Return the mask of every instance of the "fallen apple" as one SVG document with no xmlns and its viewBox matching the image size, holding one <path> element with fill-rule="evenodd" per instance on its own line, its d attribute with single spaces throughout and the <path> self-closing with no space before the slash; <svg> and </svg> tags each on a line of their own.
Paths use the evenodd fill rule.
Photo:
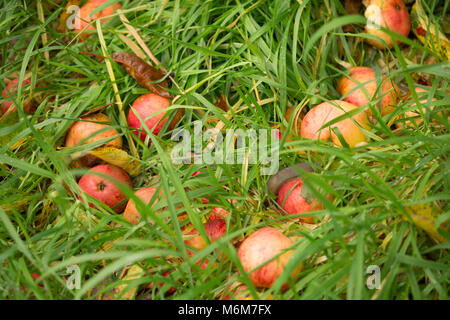
<svg viewBox="0 0 450 320">
<path fill-rule="evenodd" d="M 125 202 L 126 198 L 124 194 L 117 185 L 116 182 L 126 185 L 132 189 L 132 184 L 130 178 L 126 172 L 120 168 L 109 164 L 103 164 L 91 168 L 86 174 L 82 176 L 78 183 L 81 189 L 87 194 L 103 203 L 117 213 L 121 212 L 124 208 L 126 204 Z M 116 181 L 112 181 L 96 174 L 99 173 L 107 176 Z M 93 203 L 89 203 L 89 207 L 95 207 Z"/>
<path fill-rule="evenodd" d="M 407 8 L 402 0 L 364 0 L 363 2 L 366 7 L 365 13 L 364 14 L 368 21 L 365 28 L 367 34 L 380 38 L 385 41 L 370 39 L 366 39 L 368 43 L 379 49 L 384 49 L 386 46 L 391 49 L 394 45 L 394 42 L 391 36 L 380 28 L 381 27 L 388 29 L 402 36 L 407 37 L 410 31 L 411 25 Z"/>
<path fill-rule="evenodd" d="M 238 250 L 238 256 L 244 269 L 247 273 L 259 267 L 257 270 L 253 271 L 249 274 L 249 278 L 256 287 L 261 287 L 270 288 L 273 284 L 281 275 L 292 254 L 292 250 L 283 252 L 294 243 L 279 231 L 270 227 L 266 227 L 256 231 L 244 240 Z M 299 264 L 291 274 L 291 277 L 295 277 L 301 270 L 303 265 Z M 288 283 L 284 283 L 281 288 L 284 290 L 288 288 Z M 278 255 L 278 257 L 261 267 L 260 266 Z"/>
<path fill-rule="evenodd" d="M 139 221 L 141 216 L 137 208 L 136 207 L 135 203 L 131 198 L 128 202 L 124 212 L 124 218 L 129 222 L 134 224 L 138 224 Z M 139 190 L 135 192 L 135 196 L 139 197 L 143 202 L 144 204 L 148 205 L 156 192 L 157 192 L 158 188 L 156 187 L 148 187 Z M 158 197 L 152 205 L 156 204 L 159 198 Z"/>
<path fill-rule="evenodd" d="M 148 134 L 145 131 L 147 127 L 154 135 L 158 135 L 168 118 L 163 118 L 170 103 L 169 99 L 152 93 L 142 95 L 135 100 L 128 114 L 128 125 L 132 128 L 139 129 L 133 132 L 136 134 L 144 143 Z M 149 144 L 152 142 L 149 139 Z"/>
<path fill-rule="evenodd" d="M 294 178 L 283 185 L 280 190 L 278 194 L 277 203 L 287 214 L 292 215 L 300 214 L 304 213 L 323 209 L 323 206 L 321 202 L 317 201 L 317 199 L 309 199 L 310 195 L 305 195 L 304 189 L 306 188 L 302 179 L 300 178 Z M 303 222 L 310 223 L 314 222 L 314 216 L 303 216 L 298 219 Z"/>
<path fill-rule="evenodd" d="M 226 221 L 220 218 L 214 218 L 214 219 L 207 221 L 204 225 L 205 230 L 208 237 L 211 242 L 213 242 L 221 238 L 225 234 L 227 230 Z M 187 245 L 192 248 L 199 250 L 206 248 L 207 244 L 205 240 L 194 227 L 185 234 L 191 237 L 183 242 Z"/>
<path fill-rule="evenodd" d="M 383 76 L 381 82 L 377 84 L 375 71 L 371 68 L 367 67 L 355 67 L 348 70 L 350 71 L 349 76 L 343 77 L 338 81 L 337 90 L 342 97 L 343 95 L 343 100 L 354 105 L 359 107 L 367 105 L 373 99 L 381 98 L 381 103 L 377 105 L 380 109 L 382 117 L 383 116 L 393 111 L 399 97 L 399 90 L 395 83 Z M 372 115 L 372 111 L 368 109 L 368 114 L 370 118 Z M 380 94 L 377 93 L 377 89 L 381 87 Z"/>
<path fill-rule="evenodd" d="M 79 121 L 75 122 L 69 129 L 65 141 L 65 147 L 72 147 L 95 142 L 104 139 L 116 136 L 116 138 L 105 143 L 104 146 L 119 148 L 122 148 L 122 139 L 119 135 L 119 132 L 110 125 L 111 121 L 107 115 L 100 113 L 89 115 L 84 117 Z M 86 154 L 77 160 L 84 166 L 89 167 L 99 163 L 100 159 L 90 154 Z"/>
<path fill-rule="evenodd" d="M 93 11 L 108 0 L 88 0 L 88 2 L 81 7 L 77 15 L 74 19 L 74 31 L 89 30 L 95 30 L 96 28 L 93 22 L 98 19 L 101 19 L 100 22 L 103 23 L 109 20 L 116 10 L 120 9 L 121 7 L 120 3 L 116 3 L 112 5 L 107 7 L 100 11 L 92 14 Z"/>
<path fill-rule="evenodd" d="M 327 141 L 331 138 L 334 144 L 338 146 L 343 146 L 335 130 L 339 129 L 341 135 L 349 147 L 354 147 L 366 141 L 366 136 L 359 126 L 367 130 L 369 121 L 366 112 L 361 112 L 357 114 L 333 124 L 320 130 L 321 127 L 332 120 L 347 113 L 358 107 L 345 101 L 335 100 L 328 102 L 324 102 L 311 109 L 304 117 L 301 124 L 301 137 L 314 140 Z"/>
<path fill-rule="evenodd" d="M 14 95 L 17 91 L 19 78 L 15 78 L 7 84 L 5 89 L 3 90 L 1 95 L 2 99 L 6 99 L 10 97 L 10 95 Z M 12 100 L 7 100 L 2 102 L 1 106 L 2 114 L 4 114 L 9 110 L 11 111 L 9 112 L 14 112 L 18 111 Z M 30 113 L 35 111 L 35 109 L 30 99 L 26 99 L 23 105 L 23 109 L 25 113 Z M 25 79 L 22 83 L 22 88 L 25 87 L 25 84 L 29 85 L 31 83 L 30 79 Z"/>
</svg>

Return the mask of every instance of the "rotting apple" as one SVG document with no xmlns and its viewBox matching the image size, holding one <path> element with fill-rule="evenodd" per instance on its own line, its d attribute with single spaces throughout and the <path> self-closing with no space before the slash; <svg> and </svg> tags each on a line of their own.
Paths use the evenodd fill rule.
<svg viewBox="0 0 450 320">
<path fill-rule="evenodd" d="M 301 124 L 301 137 L 314 140 L 327 141 L 331 138 L 334 144 L 341 147 L 342 143 L 334 130 L 339 129 L 341 135 L 349 147 L 354 147 L 365 142 L 367 138 L 359 126 L 365 129 L 369 128 L 369 121 L 366 112 L 361 112 L 331 125 L 320 130 L 321 127 L 332 120 L 347 113 L 358 107 L 345 101 L 335 100 L 328 102 L 324 102 L 311 109 L 304 117 Z"/>
<path fill-rule="evenodd" d="M 337 90 L 342 97 L 343 95 L 343 100 L 356 106 L 360 107 L 369 104 L 370 100 L 381 97 L 381 103 L 377 105 L 380 109 L 382 117 L 383 116 L 392 112 L 399 98 L 399 89 L 395 83 L 383 76 L 381 84 L 376 82 L 376 76 L 375 72 L 372 68 L 358 66 L 360 67 L 354 67 L 349 70 L 349 76 L 343 77 L 338 81 Z M 371 111 L 369 108 L 368 113 L 369 117 L 373 116 Z M 380 95 L 376 94 L 379 87 L 381 87 Z"/>
<path fill-rule="evenodd" d="M 407 38 L 411 28 L 410 20 L 407 8 L 402 0 L 364 0 L 363 2 L 366 7 L 365 13 L 364 14 L 368 21 L 365 28 L 367 34 L 381 38 L 384 42 L 379 40 L 371 39 L 365 39 L 368 43 L 379 49 L 384 49 L 386 46 L 391 49 L 394 45 L 394 42 L 391 36 L 380 28 L 381 26 Z"/>
<path fill-rule="evenodd" d="M 117 213 L 121 212 L 124 208 L 126 204 L 125 202 L 126 198 L 125 194 L 120 189 L 117 185 L 116 182 L 120 183 L 132 188 L 132 183 L 130 178 L 126 172 L 120 168 L 109 164 L 103 164 L 91 168 L 86 174 L 82 176 L 78 183 L 81 189 L 87 194 L 103 203 Z M 116 181 L 112 181 L 95 173 L 100 173 Z M 95 207 L 95 204 L 89 203 L 89 207 Z"/>
<path fill-rule="evenodd" d="M 109 117 L 101 113 L 90 115 L 84 117 L 79 121 L 75 122 L 69 129 L 65 141 L 65 147 L 71 147 L 91 143 L 111 137 L 118 136 L 114 139 L 109 141 L 103 145 L 106 146 L 118 148 L 122 148 L 122 139 L 119 135 L 119 132 L 110 125 L 111 122 Z M 83 166 L 90 167 L 99 163 L 100 159 L 90 154 L 87 154 L 77 159 Z"/>
<path fill-rule="evenodd" d="M 136 207 L 134 200 L 130 199 L 128 202 L 123 214 L 125 219 L 129 222 L 137 225 L 141 217 L 140 213 Z M 141 199 L 144 204 L 148 205 L 156 192 L 158 191 L 158 187 L 148 187 L 136 191 L 135 196 Z M 159 198 L 156 198 L 152 206 L 156 204 Z"/>
<path fill-rule="evenodd" d="M 128 125 L 133 128 L 138 129 L 133 132 L 144 142 L 145 142 L 147 135 L 145 131 L 147 127 L 154 135 L 158 135 L 168 118 L 164 118 L 166 111 L 170 104 L 169 99 L 153 93 L 152 93 L 142 95 L 135 100 L 128 114 Z M 152 142 L 149 139 L 149 144 Z"/>
<path fill-rule="evenodd" d="M 302 179 L 298 177 L 288 181 L 281 188 L 278 194 L 277 203 L 287 214 L 291 215 L 295 215 L 318 210 L 322 210 L 324 205 L 316 199 L 308 199 L 308 195 L 305 195 L 304 191 L 306 187 Z M 310 223 L 314 222 L 314 216 L 303 216 L 298 219 L 303 222 Z"/>
<path fill-rule="evenodd" d="M 249 278 L 256 287 L 261 287 L 270 288 L 282 273 L 292 254 L 292 250 L 283 252 L 293 244 L 292 240 L 276 229 L 270 227 L 266 227 L 256 231 L 243 241 L 238 250 L 238 256 L 244 269 L 247 273 L 279 255 L 278 257 L 249 274 Z M 303 264 L 299 264 L 290 275 L 294 277 L 301 271 Z M 281 288 L 284 290 L 288 288 L 288 283 L 284 283 Z"/>
<path fill-rule="evenodd" d="M 74 19 L 74 31 L 89 30 L 94 30 L 97 28 L 91 23 L 99 18 L 102 24 L 103 23 L 109 20 L 116 10 L 121 9 L 120 3 L 116 3 L 112 5 L 107 7 L 100 11 L 92 15 L 93 10 L 109 0 L 90 0 L 81 7 L 78 14 Z"/>
<path fill-rule="evenodd" d="M 15 78 L 7 84 L 5 89 L 1 93 L 2 99 L 6 99 L 17 92 L 19 78 Z M 7 100 L 2 102 L 1 106 L 2 114 L 5 114 L 9 110 L 16 113 L 17 109 L 12 100 Z M 30 99 L 26 99 L 24 102 L 23 107 L 25 113 L 30 113 L 36 111 Z M 22 83 L 22 88 L 31 83 L 30 79 L 25 79 Z"/>
</svg>

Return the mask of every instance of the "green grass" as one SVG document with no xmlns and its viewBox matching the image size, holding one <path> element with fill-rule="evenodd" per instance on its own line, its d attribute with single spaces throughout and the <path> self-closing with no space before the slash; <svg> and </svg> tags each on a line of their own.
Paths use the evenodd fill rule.
<svg viewBox="0 0 450 320">
<path fill-rule="evenodd" d="M 178 126 L 193 130 L 193 121 L 202 120 L 205 126 L 213 127 L 216 123 L 205 123 L 208 118 L 224 119 L 225 113 L 213 105 L 223 93 L 233 107 L 249 107 L 225 121 L 225 129 L 268 129 L 274 124 L 292 125 L 283 118 L 288 107 L 306 105 L 306 110 L 321 102 L 341 98 L 336 90 L 336 80 L 345 73 L 339 62 L 373 67 L 380 73 L 380 63 L 389 66 L 389 74 L 404 92 L 412 88 L 418 76 L 431 78 L 430 100 L 435 97 L 434 110 L 420 115 L 424 122 L 418 126 L 395 129 L 396 117 L 411 108 L 411 103 L 400 103 L 393 113 L 382 118 L 368 131 L 368 144 L 352 149 L 297 138 L 289 141 L 283 136 L 280 155 L 280 169 L 302 161 L 312 163 L 317 173 L 305 175 L 305 182 L 315 196 L 323 202 L 324 210 L 313 213 L 323 222 L 312 229 L 277 213 L 276 199 L 267 188 L 268 176 L 259 175 L 259 165 L 218 165 L 214 168 L 202 165 L 174 165 L 169 156 L 174 144 L 167 126 L 148 149 L 134 136 L 121 116 L 105 61 L 78 53 L 87 52 L 104 55 L 96 31 L 83 41 L 73 32 L 57 33 L 58 18 L 64 7 L 57 1 L 10 1 L 0 3 L 0 80 L 32 74 L 32 91 L 43 95 L 34 115 L 25 116 L 20 106 L 29 93 L 26 89 L 15 96 L 20 112 L 0 123 L 0 298 L 5 299 L 94 299 L 88 293 L 105 279 L 111 281 L 100 292 L 125 284 L 137 288 L 135 299 L 217 299 L 227 287 L 238 282 L 246 284 L 254 298 L 297 299 L 448 299 L 450 266 L 448 253 L 450 234 L 444 227 L 450 218 L 450 126 L 446 114 L 449 104 L 449 64 L 436 55 L 434 66 L 425 62 L 435 55 L 411 34 L 407 45 L 384 51 L 374 50 L 363 41 L 363 16 L 347 16 L 339 0 L 313 1 L 121 1 L 125 14 L 152 52 L 173 75 L 182 92 L 172 85 L 172 96 L 181 95 L 173 108 L 185 108 L 185 114 Z M 155 209 L 143 208 L 144 218 L 136 227 L 107 208 L 92 209 L 78 199 L 77 178 L 86 170 L 70 168 L 70 150 L 62 149 L 66 131 L 73 122 L 86 112 L 100 106 L 123 136 L 128 151 L 130 136 L 136 146 L 143 173 L 133 179 L 133 187 L 160 186 L 167 200 L 159 201 L 163 212 L 156 214 Z M 298 236 L 292 247 L 294 254 L 284 273 L 270 290 L 255 289 L 242 269 L 232 242 L 263 226 L 281 227 L 288 236 Z M 203 232 L 202 221 L 215 205 L 230 211 L 227 235 L 189 257 L 183 240 L 182 227 L 189 221 Z M 408 218 L 404 207 L 419 204 L 433 205 L 440 215 L 434 223 L 446 241 L 438 243 Z M 116 63 L 111 63 L 125 112 L 139 95 L 147 92 Z M 116 15 L 101 27 L 107 52 L 130 51 L 118 35 L 131 36 Z M 426 9 L 432 22 L 441 25 L 449 4 L 445 1 L 427 1 Z M 66 268 L 75 264 L 81 268 L 81 290 L 68 290 Z M 128 282 L 120 281 L 121 270 L 133 264 L 153 271 Z M 366 287 L 368 265 L 379 265 L 381 272 L 381 289 L 373 290 Z M 288 275 L 301 261 L 305 265 L 299 276 L 292 279 Z M 45 24 L 38 20 L 37 3 L 42 2 Z M 194 263 L 203 257 L 209 260 L 209 268 L 203 269 Z M 354 22 L 355 33 L 344 33 L 341 26 Z M 282 293 L 280 286 L 290 280 L 290 289 Z M 177 215 L 188 213 L 188 221 L 179 221 Z M 48 42 L 44 47 L 40 36 L 47 32 Z M 114 241 L 109 251 L 102 251 L 103 246 Z M 34 271 L 42 276 L 39 281 L 30 276 Z M 20 148 L 9 148 L 24 138 Z M 202 204 L 201 197 L 209 198 L 209 205 Z M 191 178 L 192 173 L 200 170 L 202 174 Z M 151 282 L 155 283 L 152 289 L 144 289 Z M 175 293 L 167 293 L 171 286 L 176 288 Z M 130 198 L 134 190 L 124 190 Z M 44 52 L 49 52 L 50 60 L 46 61 Z"/>
</svg>

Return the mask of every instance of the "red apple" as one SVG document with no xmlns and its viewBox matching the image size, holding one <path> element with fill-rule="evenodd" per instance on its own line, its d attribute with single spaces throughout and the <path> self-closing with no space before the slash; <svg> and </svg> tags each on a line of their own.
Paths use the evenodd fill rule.
<svg viewBox="0 0 450 320">
<path fill-rule="evenodd" d="M 135 203 L 131 198 L 128 202 L 124 212 L 124 216 L 127 221 L 134 224 L 138 224 L 139 221 L 141 216 L 137 209 L 135 205 Z M 140 198 L 143 202 L 145 204 L 149 204 L 155 193 L 159 189 L 156 187 L 148 187 L 139 190 L 135 192 L 135 195 Z M 158 197 L 153 204 L 154 206 L 158 201 Z"/>
<path fill-rule="evenodd" d="M 215 219 L 207 221 L 209 222 L 204 223 L 205 230 L 208 237 L 211 242 L 219 239 L 225 234 L 227 230 L 226 225 L 226 220 L 219 218 Z M 188 236 L 196 235 L 195 237 L 191 237 L 183 242 L 187 245 L 197 250 L 201 250 L 206 248 L 207 244 L 203 238 L 196 229 L 192 229 L 185 234 L 190 235 Z"/>
<path fill-rule="evenodd" d="M 365 17 L 369 20 L 365 28 L 366 33 L 383 39 L 386 44 L 379 40 L 366 39 L 367 42 L 379 49 L 384 49 L 387 44 L 387 48 L 391 48 L 395 45 L 390 35 L 380 29 L 380 26 L 388 29 L 403 36 L 407 37 L 410 31 L 411 25 L 407 8 L 402 0 L 364 0 L 363 2 L 367 8 L 365 11 Z"/>
<path fill-rule="evenodd" d="M 311 199 L 313 200 L 306 199 L 302 193 L 303 184 L 303 180 L 300 178 L 294 178 L 283 185 L 280 190 L 278 194 L 277 204 L 281 207 L 290 215 L 294 215 L 312 211 L 320 210 L 324 209 L 322 203 L 317 201 L 317 199 Z M 305 216 L 300 218 L 301 221 L 308 223 L 314 223 L 314 216 Z"/>
<path fill-rule="evenodd" d="M 343 100 L 354 105 L 359 107 L 367 105 L 369 101 L 375 98 L 379 85 L 376 81 L 375 71 L 371 68 L 367 67 L 355 67 L 350 69 L 350 73 L 348 77 L 342 77 L 338 82 L 337 91 L 343 96 L 345 96 Z M 381 94 L 377 97 L 381 97 L 381 112 L 382 116 L 386 115 L 393 111 L 399 97 L 398 95 L 399 89 L 393 81 L 383 77 L 381 87 Z M 370 117 L 373 114 L 369 108 L 368 113 Z"/>
<path fill-rule="evenodd" d="M 3 100 L 4 99 L 9 98 L 11 93 L 11 95 L 14 95 L 17 91 L 19 78 L 16 78 L 7 84 L 6 89 L 3 90 L 1 95 Z M 2 101 L 1 108 L 3 114 L 5 114 L 10 108 L 12 113 L 17 111 L 17 109 L 15 105 L 14 105 L 12 100 L 7 100 L 3 102 Z M 25 113 L 30 113 L 34 111 L 35 111 L 35 109 L 31 102 L 32 101 L 24 101 L 23 108 Z M 25 79 L 22 83 L 22 87 L 24 87 L 26 83 L 27 85 L 31 84 L 31 83 L 30 79 Z"/>
<path fill-rule="evenodd" d="M 279 231 L 270 227 L 265 227 L 255 232 L 245 239 L 238 250 L 238 256 L 244 269 L 247 273 L 281 253 L 281 252 L 293 244 L 292 240 L 285 236 Z M 292 254 L 292 250 L 283 253 L 275 259 L 254 271 L 249 274 L 249 278 L 256 287 L 261 287 L 270 288 L 282 273 Z M 291 277 L 295 277 L 302 269 L 302 263 L 292 272 Z M 288 282 L 282 285 L 283 290 L 288 289 Z"/>
<path fill-rule="evenodd" d="M 365 112 L 359 113 L 350 118 L 345 119 L 334 124 L 319 131 L 319 130 L 323 125 L 340 116 L 358 107 L 345 101 L 333 100 L 333 101 L 321 103 L 310 110 L 303 119 L 301 125 L 301 137 L 316 140 L 327 141 L 331 138 L 334 144 L 341 147 L 342 145 L 337 135 L 330 129 L 334 128 L 338 128 L 347 144 L 351 147 L 354 147 L 366 141 L 366 136 L 357 124 L 364 128 L 368 128 L 368 123 L 369 121 Z"/>
<path fill-rule="evenodd" d="M 79 186 L 85 193 L 100 201 L 112 209 L 117 213 L 121 212 L 124 208 L 126 204 L 124 201 L 126 197 L 116 184 L 116 183 L 94 173 L 100 173 L 113 179 L 120 183 L 124 184 L 131 188 L 132 188 L 132 184 L 130 178 L 126 172 L 120 168 L 109 164 L 102 164 L 104 165 L 99 165 L 92 168 L 79 180 Z M 93 203 L 89 203 L 90 207 L 94 207 Z"/>
<path fill-rule="evenodd" d="M 101 113 L 85 116 L 81 120 L 76 122 L 70 127 L 66 136 L 65 145 L 67 147 L 71 147 L 79 145 L 91 143 L 107 138 L 119 135 L 118 131 L 109 125 L 110 121 L 109 117 Z M 99 163 L 100 159 L 92 155 L 88 154 L 78 159 L 83 166 L 90 167 Z M 114 147 L 120 149 L 122 146 L 122 139 L 120 136 L 105 143 L 104 146 Z"/>
<path fill-rule="evenodd" d="M 102 17 L 101 24 L 107 21 L 112 17 L 107 17 L 113 15 L 115 11 L 121 8 L 121 4 L 117 3 L 107 7 L 101 11 L 96 13 L 91 16 L 92 11 L 104 3 L 109 0 L 89 0 L 86 4 L 81 7 L 77 17 L 75 17 L 74 22 L 74 26 L 75 31 L 79 31 L 84 29 L 87 30 L 96 30 L 95 23 L 90 23 Z"/>
<path fill-rule="evenodd" d="M 155 135 L 159 133 L 167 120 L 167 118 L 163 118 L 166 112 L 165 109 L 169 107 L 170 103 L 169 99 L 166 98 L 153 93 L 149 93 L 141 96 L 135 100 L 128 114 L 128 125 L 133 128 L 141 130 L 135 130 L 134 132 L 144 143 L 147 136 L 144 125 L 140 119 L 144 122 L 148 129 Z"/>
</svg>

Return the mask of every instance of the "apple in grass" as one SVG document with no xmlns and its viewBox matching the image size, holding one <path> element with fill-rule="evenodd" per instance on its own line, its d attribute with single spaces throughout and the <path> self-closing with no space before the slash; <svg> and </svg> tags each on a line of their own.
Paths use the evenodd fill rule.
<svg viewBox="0 0 450 320">
<path fill-rule="evenodd" d="M 9 98 L 17 92 L 18 86 L 19 78 L 15 78 L 7 84 L 5 89 L 3 90 L 1 95 L 3 100 Z M 5 114 L 9 110 L 16 113 L 17 109 L 12 100 L 7 100 L 2 102 L 1 106 L 2 114 Z M 29 99 L 25 99 L 23 106 L 24 113 L 30 113 L 36 111 L 33 105 Z M 30 79 L 25 79 L 22 83 L 22 89 L 26 85 L 30 85 L 31 83 Z"/>
<path fill-rule="evenodd" d="M 81 121 L 76 121 L 68 130 L 65 141 L 65 147 L 72 147 L 91 143 L 111 137 L 119 136 L 109 141 L 103 145 L 106 146 L 118 148 L 122 148 L 122 139 L 119 135 L 119 132 L 110 125 L 111 122 L 109 117 L 101 113 L 90 115 L 81 118 Z M 100 159 L 92 155 L 88 154 L 77 159 L 82 166 L 90 167 L 99 163 Z"/>
<path fill-rule="evenodd" d="M 215 241 L 219 239 L 226 233 L 227 229 L 225 220 L 221 218 L 215 218 L 208 221 L 204 224 L 205 231 L 208 237 L 211 242 Z M 195 249 L 200 250 L 206 248 L 207 244 L 203 237 L 199 233 L 195 228 L 193 228 L 185 234 L 190 237 L 184 241 L 186 245 Z"/>
<path fill-rule="evenodd" d="M 256 287 L 270 288 L 282 273 L 292 254 L 292 250 L 281 253 L 293 244 L 292 240 L 276 229 L 270 227 L 266 227 L 256 231 L 243 241 L 238 250 L 238 256 L 244 269 L 247 273 L 265 263 L 278 255 L 280 255 L 275 259 L 254 271 L 249 274 L 249 278 Z M 304 265 L 300 264 L 292 272 L 291 277 L 295 277 L 301 270 Z M 282 284 L 282 290 L 288 289 L 288 283 Z"/>
<path fill-rule="evenodd" d="M 128 114 L 128 125 L 132 128 L 139 129 L 133 132 L 145 143 L 147 133 L 145 132 L 146 128 L 155 135 L 158 135 L 168 118 L 164 118 L 166 111 L 170 104 L 170 100 L 169 99 L 153 93 L 152 93 L 142 95 L 136 99 L 132 105 Z M 149 139 L 149 144 L 152 142 Z"/>
<path fill-rule="evenodd" d="M 89 30 L 94 30 L 96 29 L 94 20 L 101 19 L 101 24 L 109 20 L 116 10 L 121 9 L 120 3 L 116 3 L 112 5 L 107 7 L 100 11 L 92 15 L 91 13 L 98 7 L 104 3 L 109 0 L 90 0 L 81 7 L 77 15 L 74 19 L 74 31 Z"/>
<path fill-rule="evenodd" d="M 343 95 L 343 100 L 356 106 L 360 107 L 369 104 L 370 100 L 378 97 L 381 98 L 381 103 L 377 105 L 380 109 L 382 117 L 392 112 L 399 98 L 399 90 L 395 83 L 385 77 L 382 77 L 382 83 L 377 83 L 375 72 L 372 68 L 358 66 L 360 67 L 354 67 L 349 70 L 349 75 L 338 80 L 337 90 L 342 97 Z M 373 116 L 371 111 L 369 108 L 368 113 L 369 117 Z M 381 84 L 380 94 L 377 92 Z"/>
<path fill-rule="evenodd" d="M 134 224 L 138 224 L 139 220 L 140 220 L 141 216 L 139 212 L 133 199 L 130 199 L 128 202 L 124 212 L 124 216 L 127 221 Z M 135 196 L 141 199 L 144 204 L 148 205 L 154 196 L 158 189 L 158 187 L 148 187 L 139 190 L 135 192 Z M 153 207 L 157 203 L 159 198 L 156 198 L 152 205 Z"/>
<path fill-rule="evenodd" d="M 126 204 L 125 202 L 126 198 L 125 194 L 120 189 L 117 185 L 117 182 L 132 188 L 131 179 L 125 171 L 118 167 L 107 164 L 103 164 L 91 168 L 86 174 L 82 176 L 78 183 L 81 189 L 88 195 L 100 201 L 117 213 L 121 212 L 124 208 Z M 98 173 L 107 176 L 109 179 L 96 174 Z M 95 207 L 93 203 L 89 203 L 89 207 Z"/>
<path fill-rule="evenodd" d="M 301 123 L 301 136 L 308 139 L 324 141 L 332 140 L 334 144 L 341 147 L 343 145 L 334 129 L 338 129 L 346 143 L 347 143 L 349 147 L 354 147 L 363 143 L 366 141 L 366 137 L 360 127 L 368 129 L 369 121 L 366 112 L 361 112 L 331 125 L 320 130 L 322 126 L 334 119 L 345 114 L 345 113 L 353 110 L 359 107 L 344 101 L 334 100 L 333 101 L 321 103 L 313 108 L 306 114 Z"/>
<path fill-rule="evenodd" d="M 402 0 L 363 0 L 366 9 L 364 14 L 368 21 L 365 30 L 367 34 L 380 38 L 385 41 L 370 39 L 365 39 L 368 43 L 379 49 L 383 49 L 387 46 L 389 48 L 393 48 L 394 42 L 391 36 L 379 27 L 383 27 L 405 37 L 407 37 L 410 31 L 411 25 L 407 8 Z"/>
<path fill-rule="evenodd" d="M 318 210 L 322 210 L 324 205 L 316 199 L 308 199 L 308 197 L 305 193 L 305 188 L 303 180 L 300 178 L 295 178 L 286 182 L 281 188 L 278 193 L 277 202 L 280 207 L 289 215 L 295 215 Z M 314 222 L 314 216 L 303 216 L 298 219 L 303 222 L 310 223 Z"/>
</svg>

